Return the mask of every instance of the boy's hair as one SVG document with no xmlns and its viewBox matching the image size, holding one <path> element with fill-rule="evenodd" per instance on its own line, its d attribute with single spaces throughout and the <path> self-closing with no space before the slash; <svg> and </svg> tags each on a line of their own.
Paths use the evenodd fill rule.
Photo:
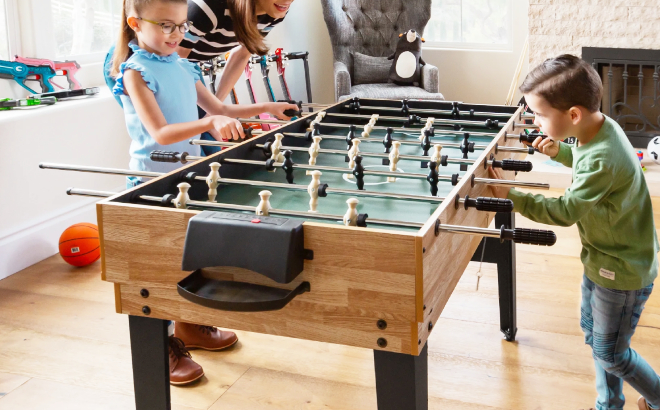
<svg viewBox="0 0 660 410">
<path fill-rule="evenodd" d="M 127 19 L 130 12 L 134 12 L 139 15 L 149 4 L 162 2 L 187 4 L 187 0 L 124 0 L 123 3 L 121 19 L 121 26 L 118 40 L 116 44 L 112 60 L 112 66 L 110 74 L 114 77 L 119 74 L 120 65 L 128 59 L 130 55 L 130 49 L 128 45 L 136 36 L 135 32 L 128 24 Z"/>
<path fill-rule="evenodd" d="M 564 111 L 574 106 L 583 106 L 591 112 L 596 112 L 600 110 L 603 88 L 601 78 L 593 67 L 585 61 L 574 55 L 564 54 L 557 57 L 548 59 L 534 69 L 529 73 L 520 87 L 520 91 L 524 94 L 535 94 L 544 98 L 553 108 Z"/>
</svg>

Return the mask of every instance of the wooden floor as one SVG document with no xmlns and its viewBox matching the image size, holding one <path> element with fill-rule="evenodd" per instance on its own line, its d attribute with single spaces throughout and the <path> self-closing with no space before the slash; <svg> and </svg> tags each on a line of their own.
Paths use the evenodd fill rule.
<svg viewBox="0 0 660 410">
<path fill-rule="evenodd" d="M 578 409 L 592 406 L 595 399 L 593 360 L 579 328 L 579 307 L 582 270 L 579 258 L 580 244 L 576 228 L 556 228 L 558 245 L 548 248 L 521 246 L 517 247 L 518 333 L 516 343 L 505 342 L 500 333 L 495 265 L 485 264 L 479 290 L 475 290 L 477 264 L 471 264 L 463 276 L 429 339 L 429 409 L 525 409 Z M 113 285 L 100 281 L 100 263 L 81 269 L 70 268 L 56 255 L 0 282 L 0 410 L 63 409 L 70 410 L 133 409 L 131 365 L 127 317 L 114 313 Z M 224 352 L 193 351 L 193 357 L 204 367 L 206 375 L 199 384 L 189 387 L 172 387 L 173 409 L 250 410 L 312 409 L 376 410 L 373 356 L 370 350 L 256 334 L 239 332 L 240 342 L 231 350 Z M 648 302 L 633 340 L 633 347 L 660 372 L 660 291 L 656 291 Z M 626 384 L 627 410 L 636 409 L 637 394 Z M 660 198 L 654 198 L 656 226 L 660 226 Z M 518 226 L 533 227 L 537 225 L 518 216 Z"/>
</svg>

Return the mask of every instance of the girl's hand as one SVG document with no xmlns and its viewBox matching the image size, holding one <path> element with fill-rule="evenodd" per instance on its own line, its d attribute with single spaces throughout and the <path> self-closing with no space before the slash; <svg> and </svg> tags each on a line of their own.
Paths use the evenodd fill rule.
<svg viewBox="0 0 660 410">
<path fill-rule="evenodd" d="M 210 132 L 213 137 L 217 140 L 224 140 L 226 141 L 244 139 L 245 137 L 242 125 L 238 120 L 224 116 L 218 115 L 210 116 L 212 123 L 212 129 L 218 132 Z M 220 139 L 217 139 L 219 135 Z"/>
<path fill-rule="evenodd" d="M 300 110 L 298 106 L 294 104 L 286 103 L 269 103 L 266 108 L 267 112 L 279 119 L 288 121 L 292 118 L 284 114 L 284 111 L 289 110 L 299 111 Z"/>
<path fill-rule="evenodd" d="M 501 186 L 491 185 L 490 188 L 492 190 L 494 197 L 506 199 L 508 196 L 511 187 L 505 187 Z M 493 169 L 491 165 L 488 168 L 489 174 L 492 179 L 504 179 L 501 169 L 497 168 Z"/>
<path fill-rule="evenodd" d="M 559 143 L 555 141 L 548 137 L 544 139 L 537 137 L 532 144 L 533 147 L 537 149 L 542 153 L 549 156 L 549 157 L 553 158 L 557 156 L 559 152 Z"/>
</svg>

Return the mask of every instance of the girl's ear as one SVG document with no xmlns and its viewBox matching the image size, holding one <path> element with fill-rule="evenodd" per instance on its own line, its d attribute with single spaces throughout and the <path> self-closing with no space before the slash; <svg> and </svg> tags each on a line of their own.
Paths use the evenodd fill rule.
<svg viewBox="0 0 660 410">
<path fill-rule="evenodd" d="M 421 36 L 421 40 L 424 44 L 425 41 L 426 40 L 422 37 Z"/>
<path fill-rule="evenodd" d="M 139 25 L 139 21 L 137 18 L 133 17 L 128 17 L 127 19 L 127 23 L 129 27 L 133 29 L 134 31 L 138 32 L 140 28 Z"/>
<path fill-rule="evenodd" d="M 399 36 L 400 39 L 404 34 L 402 32 Z"/>
</svg>

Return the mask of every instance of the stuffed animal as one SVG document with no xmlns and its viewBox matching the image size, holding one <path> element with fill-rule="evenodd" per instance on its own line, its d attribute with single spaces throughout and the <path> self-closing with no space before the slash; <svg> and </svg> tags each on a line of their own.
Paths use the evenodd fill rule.
<svg viewBox="0 0 660 410">
<path fill-rule="evenodd" d="M 390 70 L 389 80 L 398 85 L 410 85 L 419 86 L 421 79 L 421 66 L 426 64 L 421 56 L 422 50 L 422 43 L 426 41 L 413 29 L 399 35 L 399 39 L 395 53 L 387 58 L 391 60 L 394 60 Z"/>
</svg>

